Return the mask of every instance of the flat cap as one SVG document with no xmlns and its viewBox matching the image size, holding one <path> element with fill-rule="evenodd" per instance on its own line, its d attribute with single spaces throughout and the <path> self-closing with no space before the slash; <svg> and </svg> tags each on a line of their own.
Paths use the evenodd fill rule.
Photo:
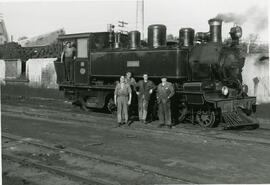
<svg viewBox="0 0 270 185">
<path fill-rule="evenodd" d="M 162 74 L 161 79 L 166 78 L 167 80 L 167 76 L 163 75 Z"/>
</svg>

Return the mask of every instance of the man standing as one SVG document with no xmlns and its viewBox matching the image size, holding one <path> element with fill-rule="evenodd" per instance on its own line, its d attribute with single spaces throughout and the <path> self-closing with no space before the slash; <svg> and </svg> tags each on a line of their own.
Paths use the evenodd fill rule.
<svg viewBox="0 0 270 185">
<path fill-rule="evenodd" d="M 128 83 L 129 84 L 131 88 L 135 88 L 134 87 L 136 84 L 136 82 L 134 78 L 132 77 L 132 73 L 131 72 L 127 72 L 125 78 L 126 83 Z"/>
<path fill-rule="evenodd" d="M 168 82 L 167 81 L 167 77 L 163 76 L 161 79 L 162 82 L 158 85 L 157 92 L 157 101 L 159 105 L 158 115 L 160 123 L 159 127 L 165 126 L 165 125 L 171 128 L 172 127 L 171 118 L 171 103 L 170 99 L 174 94 L 175 92 L 172 83 Z"/>
<path fill-rule="evenodd" d="M 146 124 L 146 120 L 147 114 L 148 105 L 150 98 L 151 94 L 152 94 L 155 87 L 154 83 L 152 81 L 148 80 L 148 74 L 143 74 L 143 80 L 140 80 L 136 85 L 136 93 L 138 96 L 138 104 L 139 118 L 142 123 Z"/>
<path fill-rule="evenodd" d="M 117 106 L 117 114 L 118 126 L 120 126 L 123 124 L 127 123 L 128 119 L 128 105 L 130 105 L 132 96 L 130 86 L 126 83 L 125 82 L 125 78 L 126 77 L 122 76 L 120 78 L 120 83 L 117 84 L 115 89 L 114 96 L 114 101 Z M 122 120 L 124 119 L 124 121 L 122 124 Z"/>
<path fill-rule="evenodd" d="M 128 108 L 129 122 L 129 126 L 133 121 L 133 114 L 134 116 L 136 111 L 135 108 L 136 96 L 135 96 L 136 94 L 134 89 L 136 84 L 136 82 L 134 78 L 132 77 L 132 73 L 130 72 L 126 72 L 125 81 L 128 85 L 129 84 L 132 91 L 132 98 L 130 106 Z"/>
<path fill-rule="evenodd" d="M 73 70 L 74 66 L 73 62 L 76 57 L 76 50 L 74 46 L 70 44 L 72 43 L 68 41 L 65 48 L 64 49 L 63 53 L 65 60 L 64 58 L 64 63 L 65 67 L 66 77 L 67 81 L 73 81 L 74 79 L 74 72 Z"/>
</svg>

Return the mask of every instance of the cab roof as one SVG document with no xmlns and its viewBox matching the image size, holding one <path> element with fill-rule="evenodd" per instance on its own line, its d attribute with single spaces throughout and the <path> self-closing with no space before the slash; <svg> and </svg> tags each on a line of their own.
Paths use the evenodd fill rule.
<svg viewBox="0 0 270 185">
<path fill-rule="evenodd" d="M 58 38 L 60 40 L 71 39 L 82 38 L 86 38 L 90 37 L 91 34 L 99 34 L 110 33 L 108 32 L 84 32 L 86 33 L 81 33 L 67 34 L 59 35 Z"/>
<path fill-rule="evenodd" d="M 68 34 L 59 35 L 58 38 L 60 40 L 70 39 L 81 38 L 85 38 L 89 37 L 91 33 L 89 32 L 87 33 L 82 33 Z"/>
</svg>

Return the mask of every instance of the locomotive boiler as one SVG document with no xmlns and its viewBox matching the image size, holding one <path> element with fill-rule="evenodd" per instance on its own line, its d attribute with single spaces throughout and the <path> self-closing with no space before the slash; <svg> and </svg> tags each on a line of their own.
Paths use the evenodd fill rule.
<svg viewBox="0 0 270 185">
<path fill-rule="evenodd" d="M 148 74 L 150 79 L 157 85 L 160 81 L 160 76 L 167 76 L 169 81 L 174 84 L 176 92 L 172 103 L 173 117 L 179 122 L 188 122 L 197 123 L 204 127 L 212 127 L 221 123 L 226 128 L 236 127 L 246 125 L 259 126 L 254 115 L 256 103 L 256 97 L 250 97 L 247 95 L 248 87 L 242 83 L 241 71 L 244 64 L 244 58 L 241 54 L 238 45 L 242 32 L 240 27 L 233 27 L 230 32 L 232 40 L 230 44 L 226 44 L 222 43 L 222 21 L 218 19 L 210 19 L 208 22 L 210 27 L 210 31 L 205 33 L 201 32 L 196 32 L 191 28 L 182 28 L 179 32 L 179 43 L 176 45 L 167 45 L 166 36 L 166 26 L 161 24 L 151 25 L 148 28 L 148 33 L 147 44 L 142 44 L 139 31 L 132 31 L 127 34 L 114 32 L 112 28 L 106 32 L 96 32 L 73 34 L 59 35 L 59 42 L 63 43 L 70 40 L 76 44 L 77 53 L 74 62 L 74 81 L 67 81 L 65 72 L 64 63 L 57 61 L 55 63 L 57 78 L 60 90 L 64 91 L 66 97 L 73 101 L 78 103 L 85 109 L 93 107 L 98 108 L 105 108 L 111 112 L 115 111 L 115 107 L 113 99 L 113 94 L 116 82 L 119 78 L 119 76 L 124 74 L 128 71 L 133 73 L 136 80 L 139 80 L 144 73 Z"/>
</svg>

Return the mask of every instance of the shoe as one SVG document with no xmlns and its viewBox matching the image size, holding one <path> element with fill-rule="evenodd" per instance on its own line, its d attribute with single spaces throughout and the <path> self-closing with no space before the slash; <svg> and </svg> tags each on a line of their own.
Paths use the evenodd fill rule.
<svg viewBox="0 0 270 185">
<path fill-rule="evenodd" d="M 122 123 L 120 121 L 117 125 L 117 127 L 121 127 Z"/>
<path fill-rule="evenodd" d="M 147 124 L 147 123 L 144 119 L 142 122 L 143 124 Z"/>
<path fill-rule="evenodd" d="M 127 122 L 123 122 L 122 125 L 125 125 L 126 123 Z"/>
<path fill-rule="evenodd" d="M 171 124 L 166 124 L 167 127 L 171 129 L 172 128 L 174 127 L 174 124 L 170 123 Z"/>
<path fill-rule="evenodd" d="M 164 124 L 160 124 L 159 123 L 158 128 L 161 128 L 166 125 Z"/>
<path fill-rule="evenodd" d="M 133 122 L 134 121 L 129 121 L 128 124 L 129 127 Z"/>
</svg>

